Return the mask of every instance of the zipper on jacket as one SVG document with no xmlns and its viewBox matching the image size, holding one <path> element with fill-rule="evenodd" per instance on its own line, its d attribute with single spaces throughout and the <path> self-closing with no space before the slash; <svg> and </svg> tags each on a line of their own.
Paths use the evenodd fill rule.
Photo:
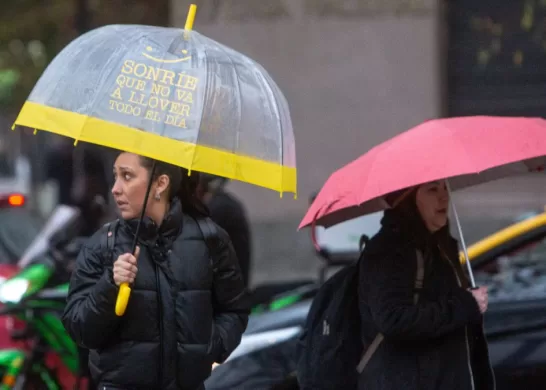
<svg viewBox="0 0 546 390">
<path fill-rule="evenodd" d="M 163 384 L 163 356 L 164 352 L 163 343 L 163 331 L 162 308 L 162 302 L 160 289 L 159 266 L 154 262 L 155 269 L 156 273 L 157 295 L 158 299 L 157 298 L 158 306 L 158 319 L 160 335 L 159 334 L 160 340 L 160 355 L 158 363 L 159 384 L 162 388 Z"/>
<path fill-rule="evenodd" d="M 473 371 L 471 361 L 470 351 L 470 347 L 468 335 L 468 327 L 466 326 L 464 327 L 465 333 L 465 341 L 467 356 L 467 364 L 470 376 L 471 384 L 471 390 L 475 390 L 475 387 Z M 439 246 L 438 248 L 442 256 L 449 263 L 453 270 L 458 283 L 459 287 L 462 287 L 462 284 L 458 274 L 454 266 L 449 259 L 449 258 L 443 251 Z"/>
</svg>

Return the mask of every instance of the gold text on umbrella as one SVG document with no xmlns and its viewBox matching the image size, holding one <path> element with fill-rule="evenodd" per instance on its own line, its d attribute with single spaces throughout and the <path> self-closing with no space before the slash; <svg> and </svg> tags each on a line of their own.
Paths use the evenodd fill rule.
<svg viewBox="0 0 546 390">
<path fill-rule="evenodd" d="M 169 64 L 177 63 L 190 60 L 192 56 L 188 56 L 176 59 L 160 59 L 153 56 L 143 51 L 142 55 L 147 58 L 153 61 L 163 63 L 171 63 Z M 153 51 L 153 47 L 147 46 L 145 51 L 151 52 Z M 186 50 L 181 50 L 182 55 L 183 54 L 185 55 L 189 52 Z"/>
<path fill-rule="evenodd" d="M 116 76 L 114 90 L 110 95 L 109 109 L 116 112 L 153 121 L 180 128 L 188 128 L 187 120 L 192 117 L 192 109 L 194 102 L 194 96 L 200 79 L 183 71 L 178 72 L 149 65 L 132 60 L 125 60 L 121 68 L 121 72 Z"/>
</svg>

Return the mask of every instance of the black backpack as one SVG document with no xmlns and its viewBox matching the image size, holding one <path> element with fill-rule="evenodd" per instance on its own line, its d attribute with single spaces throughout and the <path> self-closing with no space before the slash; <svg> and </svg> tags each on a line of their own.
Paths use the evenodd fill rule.
<svg viewBox="0 0 546 390">
<path fill-rule="evenodd" d="M 383 336 L 380 333 L 366 349 L 361 342 L 361 324 L 359 309 L 358 285 L 359 281 L 358 274 L 359 262 L 366 260 L 361 256 L 360 261 L 346 267 L 335 274 L 322 285 L 313 301 L 299 342 L 298 351 L 297 374 L 300 390 L 321 390 L 356 389 L 358 384 L 358 374 L 362 373 L 367 364 L 383 340 Z M 418 301 L 418 292 L 422 287 L 424 275 L 424 260 L 421 253 L 417 251 L 417 274 L 416 272 L 414 303 Z"/>
</svg>

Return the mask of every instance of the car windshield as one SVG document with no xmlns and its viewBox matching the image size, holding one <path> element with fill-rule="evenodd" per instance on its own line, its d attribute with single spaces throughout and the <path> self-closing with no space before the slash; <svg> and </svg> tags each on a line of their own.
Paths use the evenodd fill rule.
<svg viewBox="0 0 546 390">
<path fill-rule="evenodd" d="M 320 227 L 316 227 L 316 242 L 321 249 L 328 251 L 331 256 L 343 254 L 351 254 L 358 258 L 360 251 L 360 239 L 364 234 L 369 238 L 373 237 L 380 229 L 383 212 L 378 212 L 366 215 L 342 222 L 327 229 Z"/>
</svg>

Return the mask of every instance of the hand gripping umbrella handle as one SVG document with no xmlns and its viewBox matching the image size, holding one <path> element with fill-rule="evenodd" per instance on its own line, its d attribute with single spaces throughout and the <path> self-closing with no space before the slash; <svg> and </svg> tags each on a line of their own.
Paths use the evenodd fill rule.
<svg viewBox="0 0 546 390">
<path fill-rule="evenodd" d="M 128 283 L 122 283 L 120 286 L 116 302 L 115 308 L 115 312 L 117 316 L 123 316 L 126 310 L 130 296 L 131 292 L 131 288 L 129 287 Z"/>
<path fill-rule="evenodd" d="M 137 254 L 136 250 L 137 248 L 139 234 L 145 214 L 146 206 L 148 203 L 149 196 L 155 173 L 156 167 L 156 161 L 154 161 L 150 172 L 150 176 L 148 180 L 148 184 L 142 208 L 141 213 L 134 237 L 132 247 L 131 253 L 136 256 Z M 131 293 L 131 289 L 127 283 L 121 283 L 118 293 L 115 308 L 115 312 L 117 316 L 123 316 L 126 310 Z"/>
</svg>

